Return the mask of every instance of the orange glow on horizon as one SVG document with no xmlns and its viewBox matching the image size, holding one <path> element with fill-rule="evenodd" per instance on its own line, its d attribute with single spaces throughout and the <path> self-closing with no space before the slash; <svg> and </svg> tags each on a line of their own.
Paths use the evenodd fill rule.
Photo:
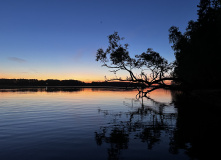
<svg viewBox="0 0 221 160">
<path fill-rule="evenodd" d="M 99 74 L 96 75 L 91 73 L 87 73 L 79 75 L 75 75 L 67 73 L 60 74 L 50 73 L 49 74 L 45 73 L 39 74 L 41 73 L 33 74 L 28 74 L 20 73 L 22 74 L 14 73 L 1 73 L 0 71 L 0 79 L 30 79 L 45 80 L 49 79 L 60 80 L 78 80 L 86 83 L 97 82 L 104 82 L 105 80 L 105 75 Z M 164 82 L 168 85 L 172 83 L 170 82 L 172 81 L 168 80 Z M 111 75 L 106 78 L 111 79 L 114 77 Z M 123 75 L 122 79 L 124 79 L 126 76 L 127 75 Z"/>
<path fill-rule="evenodd" d="M 40 76 L 30 76 L 26 75 L 28 76 L 12 75 L 5 75 L 7 76 L 2 75 L 1 74 L 0 79 L 30 79 L 45 80 L 49 79 L 62 80 L 78 80 L 86 83 L 90 83 L 94 81 L 97 82 L 101 81 L 99 82 L 105 81 L 104 77 L 94 76 L 89 76 L 89 78 L 88 78 L 84 76 L 75 77 L 69 76 L 46 76 L 48 75 Z"/>
</svg>

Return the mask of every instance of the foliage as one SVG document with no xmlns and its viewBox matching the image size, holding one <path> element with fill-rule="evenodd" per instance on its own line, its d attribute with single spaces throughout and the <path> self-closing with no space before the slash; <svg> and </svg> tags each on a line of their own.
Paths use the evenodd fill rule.
<svg viewBox="0 0 221 160">
<path fill-rule="evenodd" d="M 213 87 L 219 85 L 221 80 L 220 71 L 219 58 L 221 39 L 221 0 L 201 0 L 198 6 L 198 17 L 197 21 L 189 21 L 187 28 L 185 33 L 181 33 L 178 27 L 172 26 L 169 30 L 169 39 L 171 43 L 173 43 L 172 47 L 175 52 L 176 60 L 175 74 L 181 81 L 185 86 L 204 87 Z"/>
<path fill-rule="evenodd" d="M 173 76 L 169 73 L 172 71 L 173 67 L 172 63 L 169 64 L 166 59 L 160 56 L 160 54 L 156 52 L 149 48 L 148 47 L 147 51 L 139 55 L 135 55 L 134 59 L 130 57 L 128 49 L 129 44 L 124 44 L 124 45 L 120 43 L 120 42 L 125 39 L 119 36 L 117 32 L 114 32 L 114 34 L 108 36 L 109 41 L 109 45 L 105 51 L 101 48 L 97 50 L 96 61 L 99 61 L 103 63 L 102 67 L 103 66 L 113 69 L 112 70 L 115 74 L 120 70 L 128 71 L 129 75 L 126 79 L 118 78 L 110 79 L 112 80 L 129 81 L 135 83 L 139 83 L 143 84 L 147 87 L 155 87 L 147 92 L 155 89 L 164 87 L 166 86 L 165 81 L 166 80 L 173 80 Z M 134 73 L 134 69 L 139 70 L 138 75 Z"/>
</svg>

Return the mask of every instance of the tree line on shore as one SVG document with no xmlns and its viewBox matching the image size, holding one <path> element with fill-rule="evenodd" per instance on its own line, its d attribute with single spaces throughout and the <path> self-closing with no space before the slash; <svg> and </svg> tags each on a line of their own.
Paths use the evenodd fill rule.
<svg viewBox="0 0 221 160">
<path fill-rule="evenodd" d="M 58 86 L 76 85 L 80 85 L 84 84 L 84 82 L 77 80 L 65 80 L 49 79 L 45 80 L 31 79 L 0 79 L 0 85 L 3 86 L 55 86 L 60 85 Z"/>
<path fill-rule="evenodd" d="M 109 86 L 126 87 L 135 87 L 139 86 L 139 85 L 135 83 L 125 82 L 106 82 L 108 81 L 100 82 L 96 82 L 86 83 L 82 81 L 76 80 L 65 80 L 49 79 L 45 80 L 31 79 L 0 79 L 0 87 L 5 87 L 9 86 L 13 87 L 28 86 L 65 86 Z"/>
</svg>

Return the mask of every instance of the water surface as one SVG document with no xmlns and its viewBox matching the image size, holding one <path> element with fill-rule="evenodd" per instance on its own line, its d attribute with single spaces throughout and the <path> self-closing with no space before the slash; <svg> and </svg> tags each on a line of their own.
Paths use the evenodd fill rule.
<svg viewBox="0 0 221 160">
<path fill-rule="evenodd" d="M 178 118 L 178 109 L 173 105 L 174 97 L 169 90 L 160 90 L 152 92 L 149 96 L 151 98 L 136 99 L 137 90 L 109 89 L 87 88 L 78 88 L 76 89 L 46 89 L 18 89 L 0 90 L 0 159 L 8 160 L 17 159 L 37 160 L 60 159 L 152 159 L 190 159 L 192 155 L 195 159 L 195 154 L 188 153 L 188 149 L 192 147 L 191 141 L 183 141 L 181 147 L 179 140 L 186 136 L 180 136 L 179 129 L 179 122 L 183 119 Z"/>
</svg>

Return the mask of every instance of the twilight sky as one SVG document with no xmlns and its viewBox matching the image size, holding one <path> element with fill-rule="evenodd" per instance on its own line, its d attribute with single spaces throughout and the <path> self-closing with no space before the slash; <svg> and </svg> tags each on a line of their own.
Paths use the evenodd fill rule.
<svg viewBox="0 0 221 160">
<path fill-rule="evenodd" d="M 118 30 L 120 37 L 125 37 L 125 43 L 129 43 L 129 50 L 131 56 L 145 52 L 149 47 L 158 52 L 170 62 L 175 59 L 168 38 L 168 29 L 174 25 L 179 27 L 181 31 L 184 31 L 189 20 L 196 20 L 197 16 L 197 5 L 200 0 L 0 0 L 0 78 L 18 78 L 41 79 L 75 79 L 88 82 L 91 81 L 104 80 L 104 76 L 111 77 L 112 73 L 109 73 L 108 69 L 101 67 L 100 63 L 95 61 L 96 49 L 101 48 L 106 49 L 108 42 L 107 36 Z"/>
</svg>

